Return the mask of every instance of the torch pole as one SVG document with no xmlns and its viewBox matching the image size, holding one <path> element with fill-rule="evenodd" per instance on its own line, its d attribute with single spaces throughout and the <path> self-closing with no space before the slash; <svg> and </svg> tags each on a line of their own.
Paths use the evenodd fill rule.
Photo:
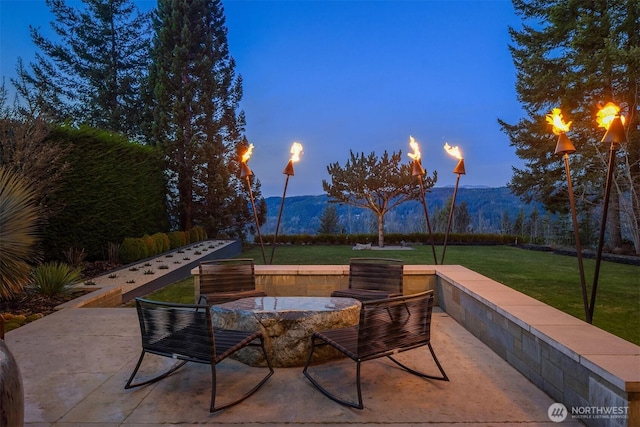
<svg viewBox="0 0 640 427">
<path fill-rule="evenodd" d="M 599 237 L 593 283 L 591 291 L 591 298 L 589 310 L 589 318 L 592 319 L 594 311 L 600 267 L 602 256 L 608 210 L 613 174 L 613 170 L 615 166 L 615 155 L 617 147 L 615 143 L 611 143 L 606 183 L 604 204 L 603 208 L 600 232 Z"/>
<path fill-rule="evenodd" d="M 254 197 L 252 192 L 250 180 L 250 176 L 247 174 L 246 179 L 248 188 L 255 221 L 261 249 L 264 263 L 266 264 L 266 258 L 263 241 L 261 233 L 257 211 L 255 206 Z"/>
<path fill-rule="evenodd" d="M 447 246 L 448 237 L 454 213 L 456 197 L 458 189 L 461 174 L 458 173 L 453 195 L 452 202 L 449 215 L 447 227 L 444 239 L 444 243 L 440 265 L 444 264 L 444 260 Z"/>
<path fill-rule="evenodd" d="M 429 217 L 424 186 L 421 174 L 418 177 L 420 188 L 422 203 L 424 210 L 428 231 L 430 237 L 430 241 L 433 254 L 434 262 L 435 266 L 438 264 L 432 230 Z"/>
<path fill-rule="evenodd" d="M 270 264 L 272 264 L 279 228 L 285 200 L 288 183 L 290 176 L 294 175 L 293 160 L 292 158 L 287 164 L 283 172 L 286 176 L 285 184 L 279 212 L 277 223 L 274 235 L 272 248 L 271 253 Z"/>
<path fill-rule="evenodd" d="M 287 174 L 285 182 L 283 194 L 280 207 L 279 212 L 277 223 L 274 235 L 269 264 L 272 264 L 279 228 L 280 223 L 284 205 L 287 188 L 290 175 Z"/>
<path fill-rule="evenodd" d="M 574 194 L 570 170 L 568 153 L 565 152 L 563 157 L 565 166 L 572 217 L 574 232 L 577 255 L 582 293 L 586 320 L 589 323 L 593 323 L 591 318 L 592 314 L 589 309 L 589 304 L 588 300 L 582 252 L 579 229 L 575 204 Z"/>
</svg>

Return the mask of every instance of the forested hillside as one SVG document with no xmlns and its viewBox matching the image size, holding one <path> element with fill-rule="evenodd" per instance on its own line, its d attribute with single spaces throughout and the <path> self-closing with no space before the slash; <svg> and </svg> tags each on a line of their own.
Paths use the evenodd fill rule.
<svg viewBox="0 0 640 427">
<path fill-rule="evenodd" d="M 495 188 L 475 187 L 460 187 L 456 199 L 456 214 L 465 205 L 469 218 L 465 232 L 487 233 L 513 232 L 514 227 L 520 227 L 529 234 L 537 234 L 542 232 L 546 214 L 540 205 L 525 204 L 506 187 Z M 316 234 L 320 226 L 320 218 L 329 203 L 326 195 L 286 197 L 281 220 L 279 234 Z M 386 218 L 385 225 L 386 232 L 427 232 L 423 205 L 416 201 L 404 203 L 391 212 Z M 376 218 L 370 211 L 343 205 L 336 205 L 342 231 L 346 233 L 361 233 L 376 232 L 377 228 Z M 433 232 L 445 231 L 451 199 L 454 191 L 453 187 L 431 188 L 427 196 L 427 205 Z M 267 222 L 262 229 L 263 234 L 272 234 L 275 230 L 282 197 L 268 197 L 266 201 L 268 209 Z"/>
</svg>

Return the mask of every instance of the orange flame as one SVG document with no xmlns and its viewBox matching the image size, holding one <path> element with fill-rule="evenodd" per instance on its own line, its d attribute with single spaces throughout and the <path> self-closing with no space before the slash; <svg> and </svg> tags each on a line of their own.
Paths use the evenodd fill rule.
<svg viewBox="0 0 640 427">
<path fill-rule="evenodd" d="M 553 132 L 555 135 L 559 135 L 568 131 L 572 122 L 565 123 L 563 120 L 561 110 L 558 108 L 554 108 L 551 114 L 546 115 L 546 120 L 549 124 L 553 125 Z"/>
<path fill-rule="evenodd" d="M 608 102 L 605 106 L 598 111 L 597 116 L 597 122 L 599 126 L 604 128 L 608 130 L 615 117 L 619 114 L 620 108 L 612 102 Z M 620 116 L 623 125 L 625 120 L 624 116 Z"/>
<path fill-rule="evenodd" d="M 296 142 L 294 142 L 291 147 L 290 152 L 292 155 L 290 160 L 293 162 L 296 162 L 300 160 L 300 156 L 302 153 L 303 147 L 300 143 Z"/>
<path fill-rule="evenodd" d="M 413 151 L 412 153 L 408 153 L 408 155 L 411 159 L 415 161 L 419 161 L 421 158 L 420 148 L 418 143 L 411 135 L 410 137 L 410 147 L 411 147 Z"/>
<path fill-rule="evenodd" d="M 460 160 L 463 158 L 459 148 L 458 146 L 451 147 L 448 143 L 445 143 L 444 148 L 447 153 L 452 156 Z"/>
<path fill-rule="evenodd" d="M 247 149 L 247 151 L 242 155 L 241 162 L 244 163 L 248 162 L 248 161 L 250 158 L 251 157 L 254 146 L 252 143 L 251 143 Z"/>
</svg>

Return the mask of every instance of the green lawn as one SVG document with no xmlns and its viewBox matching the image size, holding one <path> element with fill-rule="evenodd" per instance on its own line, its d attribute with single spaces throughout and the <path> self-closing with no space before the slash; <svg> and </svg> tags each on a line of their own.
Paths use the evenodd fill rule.
<svg viewBox="0 0 640 427">
<path fill-rule="evenodd" d="M 459 264 L 486 276 L 581 319 L 585 319 L 578 267 L 576 258 L 545 252 L 533 251 L 505 246 L 447 246 L 445 264 Z M 601 266 L 593 324 L 640 346 L 640 267 L 607 262 L 602 262 Z M 433 264 L 433 255 L 430 245 L 416 246 L 414 250 L 353 251 L 350 246 L 278 246 L 275 251 L 273 264 L 348 264 L 350 257 L 369 256 L 404 259 L 405 264 Z M 151 298 L 168 301 L 193 302 L 193 279 L 187 279 L 152 294 Z M 588 290 L 592 284 L 595 260 L 585 259 L 585 274 Z M 244 252 L 241 257 L 254 258 L 256 264 L 264 264 L 261 249 L 257 247 Z M 436 254 L 440 260 L 442 247 L 436 247 Z M 270 258 L 270 247 L 265 247 L 266 259 Z"/>
</svg>

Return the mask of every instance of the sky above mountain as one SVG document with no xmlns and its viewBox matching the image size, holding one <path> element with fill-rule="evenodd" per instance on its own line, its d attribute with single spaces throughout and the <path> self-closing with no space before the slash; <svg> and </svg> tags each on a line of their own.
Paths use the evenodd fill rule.
<svg viewBox="0 0 640 427">
<path fill-rule="evenodd" d="M 420 145 L 423 164 L 429 174 L 438 171 L 438 186 L 454 185 L 457 175 L 452 172 L 457 162 L 442 149 L 445 143 L 459 147 L 465 160 L 466 174 L 461 177 L 460 185 L 504 186 L 510 179 L 513 167 L 522 165 L 497 122 L 498 118 L 514 124 L 523 114 L 515 94 L 515 70 L 509 51 L 508 26 L 519 28 L 521 24 L 508 0 L 430 1 L 223 1 L 227 23 L 230 52 L 236 61 L 236 70 L 243 80 L 244 95 L 241 106 L 247 117 L 246 136 L 255 147 L 248 165 L 261 182 L 264 196 L 283 196 L 286 177 L 283 173 L 294 141 L 303 144 L 303 152 L 287 185 L 287 195 L 322 195 L 322 179 L 328 179 L 327 166 L 334 161 L 344 165 L 351 151 L 364 154 L 402 151 L 403 159 L 409 162 L 409 139 L 412 135 Z M 0 67 L 5 82 L 14 75 L 18 57 L 28 63 L 33 61 L 36 49 L 29 36 L 29 24 L 37 27 L 53 38 L 49 23 L 54 18 L 43 0 L 0 0 Z M 144 12 L 156 6 L 156 1 L 140 0 L 135 2 Z M 67 4 L 80 8 L 81 1 L 67 0 Z"/>
</svg>

